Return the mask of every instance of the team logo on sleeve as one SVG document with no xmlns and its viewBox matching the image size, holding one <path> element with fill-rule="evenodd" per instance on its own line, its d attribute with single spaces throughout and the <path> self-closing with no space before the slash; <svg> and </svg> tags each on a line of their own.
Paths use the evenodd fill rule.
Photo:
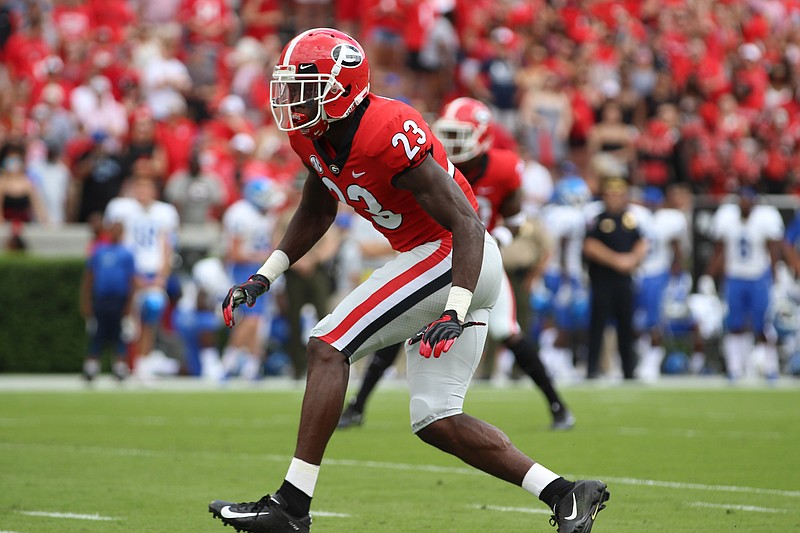
<svg viewBox="0 0 800 533">
<path fill-rule="evenodd" d="M 333 59 L 344 67 L 351 68 L 358 67 L 363 61 L 363 56 L 360 50 L 354 45 L 347 43 L 335 45 L 331 53 Z"/>
<path fill-rule="evenodd" d="M 317 155 L 311 155 L 309 159 L 310 163 L 315 170 L 316 170 L 318 174 L 322 175 L 323 173 L 323 169 L 321 164 L 316 156 Z"/>
</svg>

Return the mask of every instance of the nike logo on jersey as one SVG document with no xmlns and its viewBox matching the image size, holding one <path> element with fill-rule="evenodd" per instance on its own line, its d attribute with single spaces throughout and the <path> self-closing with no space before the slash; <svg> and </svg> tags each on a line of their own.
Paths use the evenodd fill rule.
<svg viewBox="0 0 800 533">
<path fill-rule="evenodd" d="M 366 172 L 358 172 L 353 171 L 352 174 L 353 178 L 356 179 L 364 175 Z"/>
<path fill-rule="evenodd" d="M 252 512 L 244 513 L 237 512 L 230 509 L 230 506 L 226 506 L 221 509 L 220 514 L 223 518 L 232 519 L 241 518 L 245 518 L 258 516 L 259 513 Z"/>
<path fill-rule="evenodd" d="M 565 517 L 565 520 L 574 520 L 577 516 L 577 508 L 575 495 L 573 492 L 572 496 L 573 502 L 573 506 L 572 513 L 568 516 Z"/>
</svg>

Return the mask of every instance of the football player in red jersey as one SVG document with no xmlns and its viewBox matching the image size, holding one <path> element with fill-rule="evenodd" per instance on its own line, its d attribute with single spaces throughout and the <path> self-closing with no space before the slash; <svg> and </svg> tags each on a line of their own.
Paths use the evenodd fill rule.
<svg viewBox="0 0 800 533">
<path fill-rule="evenodd" d="M 523 487 L 551 507 L 560 531 L 588 531 L 609 495 L 602 481 L 567 481 L 519 451 L 500 430 L 463 412 L 464 397 L 481 356 L 487 330 L 485 323 L 501 289 L 502 263 L 498 247 L 477 215 L 477 202 L 468 182 L 447 158 L 445 150 L 417 111 L 402 103 L 369 93 L 369 66 L 360 43 L 338 30 L 321 28 L 304 31 L 285 45 L 271 83 L 271 107 L 278 126 L 289 133 L 291 145 L 308 169 L 300 203 L 276 251 L 246 283 L 232 287 L 222 306 L 227 325 L 233 326 L 235 307 L 245 303 L 250 306 L 290 264 L 306 253 L 334 222 L 338 201 L 346 203 L 384 234 L 399 255 L 374 273 L 313 328 L 307 349 L 308 372 L 295 452 L 284 481 L 276 493 L 247 504 L 213 500 L 208 511 L 239 531 L 267 532 L 310 531 L 309 509 L 325 449 L 339 419 L 348 383 L 350 363 L 382 347 L 405 341 L 412 430 L 424 441 L 500 479 Z"/>
<path fill-rule="evenodd" d="M 449 158 L 472 186 L 479 206 L 478 213 L 488 231 L 496 236 L 501 245 L 510 241 L 513 232 L 521 224 L 521 174 L 524 163 L 514 151 L 493 148 L 494 124 L 490 109 L 478 100 L 462 96 L 445 105 L 442 115 L 433 125 L 433 131 L 443 144 Z M 540 388 L 548 400 L 553 420 L 551 427 L 555 429 L 571 429 L 576 421 L 556 391 L 539 357 L 537 345 L 523 334 L 516 316 L 516 305 L 509 277 L 504 274 L 498 299 L 491 313 L 488 328 L 490 337 L 501 343 L 513 353 L 517 364 Z M 382 374 L 394 361 L 398 353 L 396 347 L 377 351 L 367 370 L 362 387 L 355 399 L 349 403 L 340 420 L 339 427 L 362 424 L 363 411 L 368 396 Z"/>
</svg>

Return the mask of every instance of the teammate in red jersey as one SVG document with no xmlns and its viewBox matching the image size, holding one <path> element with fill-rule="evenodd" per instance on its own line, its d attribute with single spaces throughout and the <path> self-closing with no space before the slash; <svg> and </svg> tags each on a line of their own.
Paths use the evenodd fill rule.
<svg viewBox="0 0 800 533">
<path fill-rule="evenodd" d="M 485 325 L 500 290 L 502 266 L 499 250 L 476 213 L 477 203 L 465 178 L 457 171 L 419 113 L 407 105 L 370 94 L 368 61 L 359 43 L 340 31 L 324 28 L 305 31 L 287 43 L 274 70 L 271 91 L 272 112 L 280 129 L 289 132 L 291 144 L 308 169 L 300 203 L 278 248 L 250 280 L 231 289 L 222 306 L 227 325 L 233 326 L 235 307 L 244 303 L 251 305 L 291 263 L 303 256 L 334 222 L 338 201 L 346 203 L 383 233 L 400 254 L 370 276 L 314 327 L 307 348 L 308 372 L 295 452 L 285 479 L 276 493 L 246 504 L 214 500 L 208 510 L 238 530 L 256 532 L 310 531 L 310 505 L 324 451 L 341 415 L 351 363 L 379 348 L 410 339 L 406 344 L 412 430 L 426 442 L 494 476 L 523 487 L 551 507 L 560 531 L 588 531 L 609 494 L 601 481 L 570 482 L 537 463 L 517 449 L 499 429 L 463 413 L 463 400 L 480 358 L 487 331 Z"/>
<path fill-rule="evenodd" d="M 493 148 L 493 120 L 490 109 L 478 100 L 465 97 L 450 102 L 444 109 L 442 115 L 433 126 L 433 131 L 443 144 L 449 158 L 464 175 L 473 188 L 479 207 L 477 212 L 490 233 L 496 234 L 500 243 L 510 241 L 512 233 L 521 223 L 521 174 L 524 164 L 514 151 Z M 498 299 L 491 313 L 488 328 L 490 337 L 501 343 L 513 353 L 517 364 L 541 389 L 548 401 L 553 419 L 551 427 L 555 429 L 571 429 L 576 421 L 556 391 L 539 357 L 537 345 L 524 335 L 517 320 L 515 299 L 508 276 L 504 274 Z M 342 428 L 363 423 L 364 408 L 369 395 L 387 368 L 392 365 L 398 353 L 397 346 L 377 351 L 367 369 L 361 389 L 342 414 L 338 426 Z"/>
</svg>

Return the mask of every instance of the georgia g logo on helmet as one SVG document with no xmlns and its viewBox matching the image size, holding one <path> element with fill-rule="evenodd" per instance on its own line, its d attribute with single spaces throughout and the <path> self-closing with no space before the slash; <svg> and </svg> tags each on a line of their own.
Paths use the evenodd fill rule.
<svg viewBox="0 0 800 533">
<path fill-rule="evenodd" d="M 354 68 L 360 66 L 364 59 L 363 56 L 358 48 L 351 44 L 339 44 L 334 47 L 331 53 L 333 60 L 344 67 L 349 68 Z"/>
</svg>

